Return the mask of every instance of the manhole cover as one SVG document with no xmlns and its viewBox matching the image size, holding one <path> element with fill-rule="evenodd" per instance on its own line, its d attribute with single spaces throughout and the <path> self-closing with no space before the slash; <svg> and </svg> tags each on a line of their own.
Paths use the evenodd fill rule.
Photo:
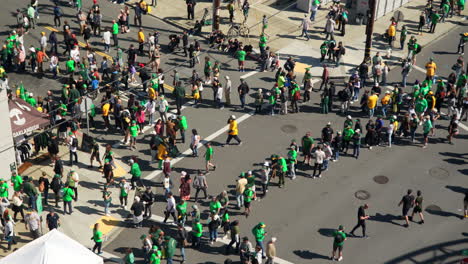
<svg viewBox="0 0 468 264">
<path fill-rule="evenodd" d="M 298 130 L 296 126 L 292 125 L 285 125 L 281 127 L 281 130 L 286 133 L 294 133 L 298 131 L 296 130 Z"/>
<path fill-rule="evenodd" d="M 381 175 L 378 175 L 373 178 L 373 179 L 376 183 L 381 184 L 385 184 L 389 182 L 389 178 L 385 176 Z"/>
<path fill-rule="evenodd" d="M 358 190 L 360 191 L 355 192 L 355 197 L 358 199 L 362 200 L 366 200 L 370 198 L 370 193 L 368 191 L 362 190 Z"/>
<path fill-rule="evenodd" d="M 429 174 L 433 177 L 439 179 L 445 179 L 449 177 L 449 173 L 446 169 L 438 167 L 434 167 L 429 170 Z"/>
<path fill-rule="evenodd" d="M 434 212 L 439 212 L 443 210 L 438 206 L 436 205 L 430 205 L 426 207 L 426 211 L 431 212 L 431 211 Z"/>
</svg>

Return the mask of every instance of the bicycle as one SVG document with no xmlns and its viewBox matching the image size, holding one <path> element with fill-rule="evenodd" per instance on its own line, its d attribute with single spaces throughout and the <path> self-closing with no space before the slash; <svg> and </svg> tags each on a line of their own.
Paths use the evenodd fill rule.
<svg viewBox="0 0 468 264">
<path fill-rule="evenodd" d="M 230 39 L 232 38 L 236 38 L 240 36 L 245 38 L 249 37 L 250 30 L 249 29 L 246 25 L 245 22 L 240 23 L 236 23 L 232 22 L 230 27 L 227 33 L 227 37 Z"/>
</svg>

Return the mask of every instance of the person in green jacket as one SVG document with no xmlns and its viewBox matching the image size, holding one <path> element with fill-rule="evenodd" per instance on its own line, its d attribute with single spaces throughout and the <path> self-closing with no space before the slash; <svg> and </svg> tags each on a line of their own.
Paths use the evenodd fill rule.
<svg viewBox="0 0 468 264">
<path fill-rule="evenodd" d="M 181 199 L 177 205 L 176 204 L 176 209 L 178 217 L 178 220 L 180 224 L 185 225 L 186 220 L 187 216 L 187 203 L 186 201 Z"/>
<path fill-rule="evenodd" d="M 97 253 L 98 255 L 102 254 L 102 247 L 103 235 L 102 230 L 101 232 L 99 228 L 100 224 L 98 223 L 97 222 L 94 226 L 93 231 L 93 235 L 91 239 L 95 242 L 95 244 L 92 250 L 94 254 L 96 250 L 98 251 Z"/>
<path fill-rule="evenodd" d="M 169 236 L 165 236 L 164 238 L 165 242 L 164 244 L 165 248 L 165 252 L 166 252 L 165 256 L 168 264 L 172 264 L 173 263 L 173 259 L 177 246 L 177 241 L 173 238 Z"/>
<path fill-rule="evenodd" d="M 7 198 L 8 200 L 9 195 L 8 188 L 9 188 L 8 184 L 4 179 L 0 179 L 0 201 L 2 197 L 3 198 Z"/>
<path fill-rule="evenodd" d="M 258 246 L 261 248 L 262 252 L 262 257 L 265 258 L 266 256 L 263 242 L 267 233 L 264 228 L 266 227 L 266 226 L 264 222 L 259 222 L 252 230 L 252 234 L 254 235 L 256 243 L 256 246 Z"/>
<path fill-rule="evenodd" d="M 180 131 L 182 143 L 185 143 L 185 132 L 188 128 L 187 120 L 185 116 L 181 115 L 180 114 L 177 118 L 178 122 L 178 127 Z"/>
<path fill-rule="evenodd" d="M 203 227 L 199 219 L 195 218 L 192 225 L 192 233 L 191 231 L 192 239 L 192 247 L 197 249 L 200 247 L 201 243 L 200 244 L 202 234 L 203 232 Z"/>
<path fill-rule="evenodd" d="M 11 180 L 13 187 L 14 191 L 21 191 L 23 183 L 23 180 L 21 176 L 15 173 L 12 173 Z"/>
<path fill-rule="evenodd" d="M 161 260 L 162 254 L 160 250 L 158 250 L 158 246 L 154 245 L 153 244 L 152 252 L 149 259 L 149 264 L 160 264 L 161 262 Z"/>
<path fill-rule="evenodd" d="M 333 249 L 331 259 L 334 260 L 340 261 L 343 259 L 342 255 L 342 251 L 344 243 L 344 242 L 346 239 L 346 234 L 342 225 L 340 225 L 337 231 L 336 230 L 333 234 L 334 239 L 333 244 Z M 335 259 L 335 254 L 338 249 L 338 257 L 339 258 Z"/>
<path fill-rule="evenodd" d="M 126 251 L 126 255 L 124 257 L 124 264 L 134 264 L 135 262 L 135 258 L 133 252 L 134 251 L 130 248 L 127 248 Z"/>
<path fill-rule="evenodd" d="M 285 158 L 283 157 L 279 157 L 277 163 L 279 167 L 278 170 L 279 175 L 279 180 L 278 185 L 279 183 L 279 188 L 283 188 L 283 187 L 285 184 L 285 175 L 288 169 L 287 163 Z"/>
<path fill-rule="evenodd" d="M 72 214 L 73 211 L 72 206 L 72 200 L 74 199 L 75 195 L 75 193 L 72 188 L 71 189 L 68 183 L 67 183 L 61 192 L 62 192 L 62 197 L 64 204 L 64 210 L 63 210 L 66 215 L 67 211 L 66 209 L 68 205 L 69 210 L 68 214 Z"/>
<path fill-rule="evenodd" d="M 131 183 L 132 189 L 135 189 L 136 185 L 134 184 L 136 183 L 141 187 L 143 187 L 144 186 L 141 179 L 141 170 L 139 165 L 135 160 L 134 158 L 133 158 L 129 160 L 129 161 L 131 168 L 129 173 L 131 174 Z"/>
</svg>

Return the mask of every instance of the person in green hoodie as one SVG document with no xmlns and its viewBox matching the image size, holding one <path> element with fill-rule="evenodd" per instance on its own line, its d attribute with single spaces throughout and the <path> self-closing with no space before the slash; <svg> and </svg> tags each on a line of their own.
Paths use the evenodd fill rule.
<svg viewBox="0 0 468 264">
<path fill-rule="evenodd" d="M 15 173 L 12 173 L 11 180 L 13 187 L 14 191 L 21 191 L 23 183 L 23 180 L 21 176 Z"/>
<path fill-rule="evenodd" d="M 173 257 L 174 257 L 177 246 L 177 241 L 173 238 L 169 236 L 165 236 L 164 238 L 165 242 L 164 244 L 165 250 L 165 255 L 167 262 L 167 264 L 172 264 L 173 262 Z"/>
<path fill-rule="evenodd" d="M 344 227 L 341 225 L 340 225 L 337 231 L 336 230 L 333 234 L 334 239 L 333 244 L 333 249 L 331 259 L 334 260 L 340 261 L 343 259 L 342 255 L 342 251 L 344 243 L 344 242 L 346 239 L 346 234 L 344 231 Z M 337 250 L 338 250 L 338 258 L 335 259 L 335 255 Z"/>
<path fill-rule="evenodd" d="M 200 244 L 202 234 L 203 232 L 203 227 L 201 223 L 200 224 L 200 219 L 195 218 L 192 225 L 192 233 L 191 231 L 192 238 L 192 247 L 196 249 L 197 249 L 200 247 L 201 243 Z"/>
<path fill-rule="evenodd" d="M 431 15 L 430 20 L 431 18 L 431 24 L 429 33 L 435 33 L 435 30 L 436 26 L 438 23 L 441 17 L 437 12 L 433 12 Z"/>
<path fill-rule="evenodd" d="M 262 257 L 265 258 L 266 256 L 265 250 L 263 242 L 267 233 L 264 228 L 266 227 L 265 223 L 263 222 L 259 222 L 252 230 L 252 234 L 254 235 L 256 243 L 256 246 L 258 246 L 261 248 L 262 252 Z"/>
<path fill-rule="evenodd" d="M 131 168 L 130 173 L 132 177 L 131 176 L 131 181 L 132 189 L 135 189 L 135 183 L 142 187 L 144 186 L 141 179 L 141 172 L 139 164 L 136 162 L 134 158 L 133 158 L 129 160 L 129 161 Z"/>
<path fill-rule="evenodd" d="M 183 143 L 185 143 L 185 132 L 188 128 L 187 120 L 185 116 L 181 115 L 180 114 L 177 118 L 178 122 L 178 127 L 180 131 L 181 137 L 182 144 Z"/>
</svg>

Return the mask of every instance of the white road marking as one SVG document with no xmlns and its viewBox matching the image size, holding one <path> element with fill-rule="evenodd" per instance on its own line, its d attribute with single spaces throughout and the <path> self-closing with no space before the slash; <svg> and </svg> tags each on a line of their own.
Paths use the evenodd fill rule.
<svg viewBox="0 0 468 264">
<path fill-rule="evenodd" d="M 423 73 L 426 73 L 426 70 L 416 65 L 412 65 L 412 69 L 413 68 Z"/>
<path fill-rule="evenodd" d="M 468 131 L 468 126 L 467 126 L 460 122 L 458 122 L 458 126 L 463 129 L 463 130 Z"/>
<path fill-rule="evenodd" d="M 259 72 L 255 70 L 256 71 L 252 71 L 245 74 L 240 77 L 241 79 L 245 79 L 254 75 L 258 73 L 259 73 Z"/>
</svg>

